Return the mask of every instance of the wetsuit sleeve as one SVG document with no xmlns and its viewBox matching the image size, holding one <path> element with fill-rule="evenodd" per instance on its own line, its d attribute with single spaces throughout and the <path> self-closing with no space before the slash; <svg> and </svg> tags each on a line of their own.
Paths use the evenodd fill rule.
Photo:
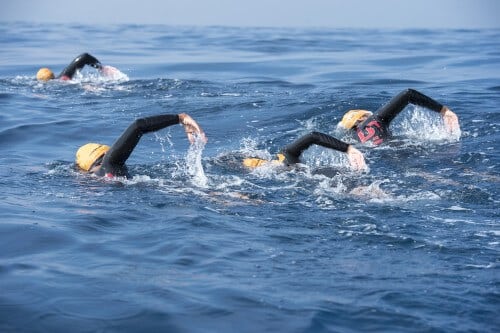
<svg viewBox="0 0 500 333">
<path fill-rule="evenodd" d="M 92 67 L 100 69 L 102 66 L 100 62 L 93 56 L 87 53 L 83 53 L 75 58 L 61 73 L 58 77 L 60 78 L 64 77 L 71 78 L 75 75 L 76 71 L 81 69 L 86 65 L 92 66 Z"/>
<path fill-rule="evenodd" d="M 376 114 L 376 118 L 382 123 L 387 126 L 388 126 L 393 119 L 409 104 L 413 104 L 427 108 L 433 111 L 440 112 L 443 106 L 443 105 L 431 98 L 413 89 L 406 89 L 394 97 L 386 104 L 377 110 Z"/>
<path fill-rule="evenodd" d="M 317 132 L 313 132 L 304 136 L 303 136 L 284 148 L 282 153 L 285 155 L 287 164 L 293 164 L 298 163 L 300 158 L 301 154 L 313 144 L 321 146 L 343 152 L 347 152 L 348 146 L 350 145 L 329 135 L 323 133 Z"/>
<path fill-rule="evenodd" d="M 105 155 L 102 165 L 102 168 L 107 171 L 111 171 L 124 166 L 126 161 L 138 143 L 143 134 L 160 130 L 169 126 L 179 123 L 179 115 L 166 114 L 164 115 L 160 115 L 138 119 L 133 122 L 114 143 Z"/>
</svg>

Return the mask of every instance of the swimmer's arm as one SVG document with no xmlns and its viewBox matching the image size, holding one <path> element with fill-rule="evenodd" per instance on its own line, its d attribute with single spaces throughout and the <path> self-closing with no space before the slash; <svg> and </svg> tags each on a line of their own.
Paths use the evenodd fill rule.
<svg viewBox="0 0 500 333">
<path fill-rule="evenodd" d="M 136 125 L 138 131 L 140 131 L 141 135 L 146 133 L 153 132 L 157 131 L 172 125 L 179 124 L 183 125 L 186 132 L 188 138 L 190 142 L 194 142 L 194 136 L 197 135 L 201 136 L 205 140 L 206 140 L 204 132 L 194 119 L 186 113 L 182 113 L 177 115 L 173 114 L 167 114 L 154 116 L 138 119 L 134 122 Z"/>
<path fill-rule="evenodd" d="M 377 111 L 376 115 L 380 121 L 388 124 L 409 104 L 417 105 L 438 113 L 442 116 L 447 130 L 451 133 L 453 133 L 460 130 L 458 119 L 455 113 L 450 110 L 447 106 L 443 105 L 432 98 L 421 93 L 413 89 L 406 89 L 393 98 L 385 105 Z"/>
<path fill-rule="evenodd" d="M 314 144 L 346 153 L 351 167 L 356 170 L 365 170 L 367 167 L 362 153 L 353 146 L 324 133 L 317 132 L 313 132 L 300 138 L 288 146 L 283 150 L 287 163 L 290 164 L 298 163 L 301 153 Z"/>
<path fill-rule="evenodd" d="M 107 164 L 114 166 L 123 166 L 140 140 L 143 134 L 157 131 L 176 124 L 181 124 L 185 126 L 186 132 L 189 132 L 188 137 L 198 134 L 204 138 L 204 133 L 195 121 L 188 114 L 163 114 L 165 115 L 160 115 L 142 118 L 135 120 L 122 134 L 115 142 L 105 156 L 102 165 Z"/>
<path fill-rule="evenodd" d="M 347 152 L 350 145 L 329 135 L 323 133 L 317 132 L 313 132 L 304 136 L 303 136 L 284 148 L 283 152 L 286 157 L 287 164 L 294 164 L 299 162 L 301 154 L 313 144 L 336 150 L 342 152 Z"/>
<path fill-rule="evenodd" d="M 81 69 L 86 65 L 92 66 L 97 69 L 101 69 L 102 67 L 101 63 L 93 56 L 87 53 L 83 53 L 75 58 L 61 73 L 58 78 L 67 79 L 71 79 L 75 75 L 76 71 Z"/>
<path fill-rule="evenodd" d="M 179 116 L 174 114 L 168 114 L 162 115 L 137 119 L 131 124 L 128 127 L 114 143 L 106 154 L 103 161 L 103 166 L 108 167 L 119 167 L 123 166 L 140 140 L 143 134 L 161 129 L 179 123 Z"/>
<path fill-rule="evenodd" d="M 441 112 L 443 105 L 430 97 L 425 95 L 418 91 L 414 89 L 406 89 L 395 96 L 387 103 L 377 110 L 375 114 L 379 121 L 387 125 L 388 126 L 393 119 L 409 104 L 417 105 L 428 109 L 437 112 Z"/>
</svg>

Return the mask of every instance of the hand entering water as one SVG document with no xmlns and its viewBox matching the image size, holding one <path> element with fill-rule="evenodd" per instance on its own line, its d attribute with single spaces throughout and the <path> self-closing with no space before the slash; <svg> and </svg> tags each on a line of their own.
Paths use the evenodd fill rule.
<svg viewBox="0 0 500 333">
<path fill-rule="evenodd" d="M 440 113 L 443 118 L 444 123 L 447 130 L 450 134 L 460 133 L 460 128 L 458 120 L 458 118 L 455 113 L 451 111 L 448 107 L 444 106 L 443 107 Z"/>
<path fill-rule="evenodd" d="M 363 154 L 357 149 L 351 145 L 350 144 L 347 150 L 347 155 L 351 166 L 354 170 L 358 171 L 362 171 L 367 169 Z"/>
<path fill-rule="evenodd" d="M 120 73 L 121 73 L 118 69 L 112 66 L 106 65 L 104 66 L 102 66 L 100 70 L 102 75 L 109 77 L 112 77 Z"/>
<path fill-rule="evenodd" d="M 195 143 L 196 139 L 195 135 L 196 137 L 197 135 L 204 144 L 208 141 L 206 137 L 204 132 L 194 119 L 193 119 L 188 115 L 184 113 L 180 113 L 179 116 L 180 122 L 184 127 L 187 137 L 191 144 Z"/>
</svg>

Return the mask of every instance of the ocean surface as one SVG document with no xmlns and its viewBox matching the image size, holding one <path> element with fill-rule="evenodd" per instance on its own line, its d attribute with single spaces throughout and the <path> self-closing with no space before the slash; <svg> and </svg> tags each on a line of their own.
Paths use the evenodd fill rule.
<svg viewBox="0 0 500 333">
<path fill-rule="evenodd" d="M 3 23 L 0 29 L 0 317 L 0 332 L 498 332 L 500 328 L 500 111 L 500 30 L 384 30 L 185 27 L 154 25 L 97 26 Z M 266 167 L 252 172 L 240 166 L 243 157 L 272 158 L 282 147 L 310 131 L 321 131 L 355 143 L 336 126 L 346 110 L 358 108 L 375 110 L 405 88 L 417 89 L 451 108 L 460 117 L 461 135 L 449 136 L 436 112 L 409 105 L 391 124 L 393 138 L 379 148 L 355 144 L 364 154 L 369 170 L 361 173 L 349 170 L 345 155 L 316 146 L 304 152 L 302 165 L 293 169 Z M 158 113 L 190 114 L 204 128 L 209 142 L 190 146 L 180 125 L 144 136 L 127 163 L 133 179 L 103 179 L 79 172 L 73 163 L 76 149 L 89 141 L 111 144 L 134 119 Z M 34 79 L 37 68 L 49 66 L 57 74 L 76 56 L 86 51 L 121 71 L 112 77 L 103 77 L 87 67 L 71 81 L 40 83 Z M 339 174 L 317 174 L 320 168 L 336 169 Z"/>
</svg>

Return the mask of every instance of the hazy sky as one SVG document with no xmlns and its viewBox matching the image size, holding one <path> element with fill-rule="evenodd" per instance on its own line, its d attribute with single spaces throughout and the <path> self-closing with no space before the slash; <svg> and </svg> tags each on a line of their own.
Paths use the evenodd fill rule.
<svg viewBox="0 0 500 333">
<path fill-rule="evenodd" d="M 500 0 L 320 0 L 155 0 L 85 0 L 81 1 L 63 0 L 3 0 L 0 15 L 0 21 L 57 22 L 67 23 L 104 24 L 134 23 L 141 24 L 196 25 L 250 26 L 263 27 L 326 27 L 397 28 L 500 28 Z"/>
</svg>

